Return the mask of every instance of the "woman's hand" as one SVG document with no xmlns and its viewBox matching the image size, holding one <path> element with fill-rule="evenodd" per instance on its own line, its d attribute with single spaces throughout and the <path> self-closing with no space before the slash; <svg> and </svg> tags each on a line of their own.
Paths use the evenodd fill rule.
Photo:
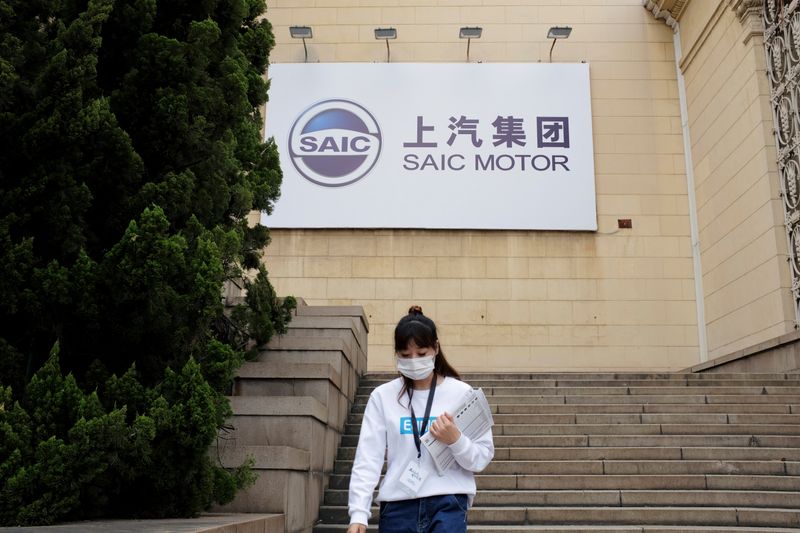
<svg viewBox="0 0 800 533">
<path fill-rule="evenodd" d="M 353 523 L 348 527 L 347 532 L 348 533 L 366 533 L 367 526 L 363 524 Z"/>
<path fill-rule="evenodd" d="M 452 416 L 446 412 L 441 415 L 431 424 L 430 433 L 439 441 L 449 445 L 453 444 L 461 437 L 461 432 L 455 424 Z"/>
</svg>

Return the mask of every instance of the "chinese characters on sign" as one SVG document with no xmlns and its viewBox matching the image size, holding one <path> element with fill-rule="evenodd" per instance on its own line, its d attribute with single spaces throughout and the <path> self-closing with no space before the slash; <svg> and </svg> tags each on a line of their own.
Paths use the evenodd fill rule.
<svg viewBox="0 0 800 533">
<path fill-rule="evenodd" d="M 569 135 L 569 121 L 567 117 L 537 117 L 537 145 L 539 148 L 550 147 L 570 148 Z"/>
<path fill-rule="evenodd" d="M 486 170 L 499 171 L 522 170 L 559 170 L 570 171 L 568 154 L 535 153 L 474 153 L 469 168 L 477 171 Z M 525 117 L 497 115 L 490 123 L 493 128 L 491 144 L 499 149 L 509 149 L 526 148 L 528 144 Z M 405 170 L 446 170 L 459 171 L 468 168 L 467 161 L 468 157 L 461 153 L 445 153 L 433 154 L 414 151 L 405 153 L 403 158 Z M 536 148 L 570 148 L 569 117 L 538 116 L 536 120 Z M 463 139 L 459 142 L 462 147 L 481 148 L 484 142 L 478 129 L 482 119 L 461 115 L 457 118 L 450 115 L 448 127 L 450 134 L 446 141 L 447 147 L 454 147 L 460 135 Z M 414 141 L 403 142 L 403 148 L 422 149 L 431 149 L 439 147 L 436 137 L 436 126 L 433 121 L 427 122 L 425 117 L 418 115 L 416 119 L 416 133 Z"/>
</svg>

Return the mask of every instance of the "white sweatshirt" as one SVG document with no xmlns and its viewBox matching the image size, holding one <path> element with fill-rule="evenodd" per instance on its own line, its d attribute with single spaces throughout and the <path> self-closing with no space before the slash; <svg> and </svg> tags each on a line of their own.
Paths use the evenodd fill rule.
<svg viewBox="0 0 800 533">
<path fill-rule="evenodd" d="M 379 480 L 385 453 L 387 458 L 387 470 L 376 501 L 392 501 L 410 499 L 410 495 L 402 488 L 399 479 L 412 459 L 416 460 L 417 450 L 414 441 L 407 393 L 397 400 L 404 381 L 399 377 L 376 388 L 371 394 L 365 410 L 349 487 L 349 505 L 350 523 L 367 524 L 374 489 Z M 470 505 L 477 490 L 473 473 L 483 470 L 493 458 L 494 450 L 491 429 L 474 442 L 463 435 L 450 448 L 454 455 L 456 462 L 440 476 L 425 446 L 421 444 L 421 468 L 428 473 L 416 497 L 450 494 L 468 494 Z M 428 426 L 437 417 L 446 411 L 452 414 L 471 387 L 467 384 L 454 378 L 446 378 L 441 383 L 437 383 Z M 429 390 L 413 390 L 412 406 L 420 428 L 428 398 Z"/>
</svg>

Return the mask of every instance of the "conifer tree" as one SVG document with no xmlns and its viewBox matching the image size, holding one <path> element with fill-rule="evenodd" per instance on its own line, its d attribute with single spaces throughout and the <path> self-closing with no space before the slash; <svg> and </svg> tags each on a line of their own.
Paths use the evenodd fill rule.
<svg viewBox="0 0 800 533">
<path fill-rule="evenodd" d="M 249 336 L 261 344 L 287 324 L 294 299 L 278 300 L 259 259 L 270 237 L 263 226 L 248 227 L 246 216 L 252 210 L 270 211 L 279 194 L 281 177 L 275 143 L 261 141 L 259 108 L 266 100 L 268 86 L 263 76 L 274 40 L 260 0 L 0 0 L 0 295 L 0 408 L 0 501 L 0 524 L 41 523 L 86 516 L 127 515 L 191 515 L 232 494 L 248 477 L 241 472 L 229 474 L 211 463 L 205 452 L 230 410 L 222 395 L 242 360 Z M 64 479 L 77 474 L 69 469 L 83 465 L 73 493 L 41 498 L 36 471 L 47 473 L 51 486 L 59 486 L 57 463 L 77 457 L 96 462 L 61 468 Z M 244 277 L 253 297 L 234 313 L 225 313 L 221 296 L 223 282 Z M 117 448 L 119 470 L 104 476 L 91 474 Z M 134 434 L 131 446 L 121 446 L 119 439 Z"/>
</svg>

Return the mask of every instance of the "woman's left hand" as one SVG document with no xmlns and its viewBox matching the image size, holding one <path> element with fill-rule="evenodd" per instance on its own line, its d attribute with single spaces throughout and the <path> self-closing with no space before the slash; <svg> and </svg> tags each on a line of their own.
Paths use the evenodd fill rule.
<svg viewBox="0 0 800 533">
<path fill-rule="evenodd" d="M 441 415 L 431 424 L 430 433 L 439 441 L 449 445 L 453 444 L 461 437 L 461 432 L 455 424 L 452 416 L 446 412 Z"/>
</svg>

